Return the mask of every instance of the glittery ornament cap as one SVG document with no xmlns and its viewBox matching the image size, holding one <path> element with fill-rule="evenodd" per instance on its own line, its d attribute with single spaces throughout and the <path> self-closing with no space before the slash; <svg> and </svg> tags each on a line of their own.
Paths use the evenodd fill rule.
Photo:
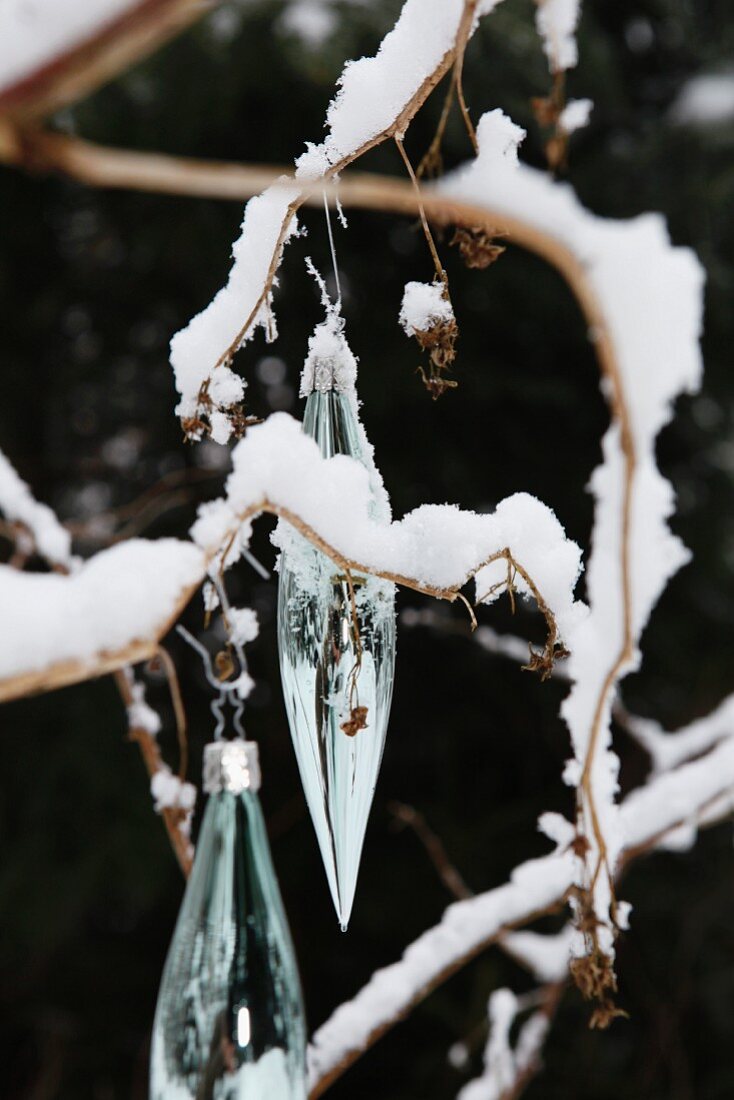
<svg viewBox="0 0 734 1100">
<path fill-rule="evenodd" d="M 343 332 L 343 320 L 334 314 L 330 314 L 326 321 L 318 325 L 309 340 L 309 347 L 301 378 L 300 396 L 306 397 L 315 390 L 323 393 L 332 390 L 353 395 L 357 372 L 357 362 L 349 347 Z"/>
<path fill-rule="evenodd" d="M 258 746 L 256 742 L 237 739 L 230 741 L 222 740 L 205 745 L 203 764 L 203 787 L 206 793 L 212 794 L 225 791 L 237 794 L 245 790 L 259 791 L 261 783 Z"/>
</svg>

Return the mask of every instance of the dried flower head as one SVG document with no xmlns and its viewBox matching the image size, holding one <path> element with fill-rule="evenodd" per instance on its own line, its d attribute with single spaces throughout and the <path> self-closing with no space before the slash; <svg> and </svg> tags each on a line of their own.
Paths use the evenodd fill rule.
<svg viewBox="0 0 734 1100">
<path fill-rule="evenodd" d="M 367 728 L 368 707 L 359 705 L 352 708 L 350 714 L 350 718 L 341 724 L 340 728 L 347 736 L 352 737 L 356 735 L 360 730 Z"/>
<path fill-rule="evenodd" d="M 458 246 L 463 261 L 468 268 L 473 269 L 484 270 L 497 260 L 506 249 L 504 245 L 496 244 L 496 238 L 502 234 L 496 233 L 490 233 L 480 228 L 457 228 L 450 246 Z"/>
</svg>

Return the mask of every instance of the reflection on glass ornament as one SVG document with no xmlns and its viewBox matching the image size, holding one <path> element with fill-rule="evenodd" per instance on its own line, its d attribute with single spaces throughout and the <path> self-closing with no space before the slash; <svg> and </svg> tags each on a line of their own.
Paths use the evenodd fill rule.
<svg viewBox="0 0 734 1100">
<path fill-rule="evenodd" d="M 260 777 L 256 744 L 242 740 L 221 741 L 205 746 L 204 785 L 209 797 L 201 827 L 195 859 L 163 973 L 152 1038 L 150 1100 L 306 1100 L 305 1067 L 305 1024 L 299 979 L 292 944 L 272 863 L 258 795 Z"/>
<path fill-rule="evenodd" d="M 297 761 L 338 918 L 345 930 L 351 914 L 365 832 L 384 748 L 392 694 L 395 658 L 395 585 L 371 576 L 340 574 L 333 562 L 285 524 L 280 524 L 273 540 L 281 549 L 278 615 L 278 639 L 283 693 Z M 356 362 L 341 331 L 341 322 L 331 314 L 311 338 L 300 394 L 307 397 L 303 428 L 318 444 L 324 458 L 343 453 L 362 462 L 370 474 L 373 519 L 383 522 L 391 520 L 389 502 L 358 416 L 355 390 Z"/>
</svg>

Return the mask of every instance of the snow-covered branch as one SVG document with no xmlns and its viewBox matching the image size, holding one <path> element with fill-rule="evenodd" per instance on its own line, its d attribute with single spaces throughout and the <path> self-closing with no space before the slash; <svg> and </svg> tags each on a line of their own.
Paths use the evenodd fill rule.
<svg viewBox="0 0 734 1100">
<path fill-rule="evenodd" d="M 0 511 L 11 524 L 18 524 L 25 536 L 30 538 L 29 550 L 37 552 L 52 565 L 68 570 L 72 569 L 75 563 L 71 550 L 71 536 L 59 521 L 52 509 L 36 500 L 27 484 L 22 480 L 4 454 L 0 450 Z"/>
<path fill-rule="evenodd" d="M 243 394 L 233 395 L 237 384 L 227 366 L 235 353 L 261 325 L 271 339 L 275 333 L 272 305 L 272 289 L 285 244 L 297 235 L 296 213 L 314 183 L 330 180 L 369 149 L 389 138 L 401 139 L 412 118 L 453 63 L 458 49 L 463 49 L 479 18 L 496 8 L 499 0 L 406 0 L 397 22 L 384 39 L 376 55 L 347 63 L 340 78 L 338 93 L 327 110 L 327 137 L 318 145 L 308 142 L 306 151 L 297 159 L 295 180 L 280 182 L 247 203 L 241 233 L 233 248 L 234 262 L 227 282 L 210 304 L 171 340 L 171 361 L 180 398 L 177 410 L 193 439 L 213 426 L 221 442 L 236 426 L 229 411 Z M 228 371 L 225 400 L 215 394 L 217 369 Z"/>
<path fill-rule="evenodd" d="M 502 988 L 491 993 L 488 1006 L 489 1034 L 484 1056 L 484 1067 L 481 1075 L 462 1088 L 456 1100 L 514 1100 L 539 1069 L 541 1052 L 549 1030 L 552 1017 L 561 995 L 561 988 L 556 984 L 546 990 L 540 1007 L 529 1016 L 520 1027 L 514 1047 L 511 1042 L 510 1031 L 516 1020 L 527 1007 L 525 998 L 517 997 L 510 989 Z"/>
<path fill-rule="evenodd" d="M 653 773 L 658 774 L 673 769 L 683 762 L 706 752 L 715 744 L 734 735 L 734 696 L 729 696 L 707 716 L 696 720 L 673 733 L 665 731 L 659 723 L 624 712 L 623 721 L 624 727 L 649 754 Z"/>
<path fill-rule="evenodd" d="M 615 805 L 618 762 L 610 747 L 609 719 L 616 683 L 639 664 L 639 639 L 651 610 L 671 575 L 687 560 L 687 553 L 666 524 L 673 507 L 672 489 L 656 469 L 654 447 L 657 433 L 670 416 L 673 401 L 679 393 L 693 391 L 699 384 L 702 269 L 690 251 L 671 247 L 661 219 L 651 214 L 623 224 L 607 222 L 584 211 L 569 188 L 518 162 L 516 150 L 523 133 L 499 112 L 491 112 L 478 126 L 480 153 L 473 163 L 438 186 L 443 193 L 524 217 L 555 238 L 584 266 L 588 295 L 594 298 L 599 327 L 592 334 L 599 352 L 604 388 L 614 416 L 603 443 L 604 463 L 591 477 L 596 506 L 592 553 L 586 578 L 591 612 L 568 643 L 572 656 L 567 666 L 574 685 L 562 709 L 571 733 L 575 760 L 566 775 L 579 789 L 579 828 L 589 845 L 577 869 L 577 886 L 589 892 L 598 925 L 595 946 L 606 956 L 612 955 L 614 934 L 612 879 L 622 843 Z M 654 369 L 662 360 L 667 369 Z"/>
<path fill-rule="evenodd" d="M 500 938 L 540 975 L 556 981 L 562 952 L 570 960 L 572 945 L 565 933 L 545 944 L 522 937 L 511 929 L 531 922 L 537 915 L 559 907 L 570 895 L 576 879 L 575 857 L 570 849 L 560 846 L 556 852 L 518 866 L 506 884 L 449 906 L 439 924 L 425 933 L 408 948 L 400 961 L 376 972 L 364 988 L 352 1000 L 340 1006 L 314 1034 L 310 1051 L 311 1098 L 315 1100 L 367 1049 L 468 960 Z M 666 834 L 684 824 L 706 824 L 709 807 L 734 791 L 734 737 L 713 748 L 707 756 L 656 778 L 627 797 L 620 807 L 620 822 L 625 838 L 625 861 L 650 852 L 665 842 Z"/>
<path fill-rule="evenodd" d="M 423 505 L 396 522 L 385 524 L 372 518 L 370 472 L 360 463 L 343 455 L 323 460 L 315 442 L 304 435 L 298 422 L 284 413 L 272 415 L 265 424 L 252 428 L 232 452 L 233 472 L 228 478 L 225 499 L 202 506 L 191 535 L 211 558 L 235 537 L 248 538 L 250 520 L 261 512 L 271 512 L 285 519 L 344 570 L 372 574 L 438 598 L 452 600 L 473 577 L 481 602 L 490 602 L 501 594 L 511 564 L 514 588 L 536 600 L 550 622 L 553 639 L 567 637 L 584 616 L 585 608 L 572 596 L 580 568 L 580 549 L 566 537 L 554 514 L 529 494 L 516 494 L 500 503 L 493 514 L 476 514 L 451 505 Z"/>
<path fill-rule="evenodd" d="M 501 585 L 488 597 L 484 593 L 506 577 L 511 563 L 516 590 L 536 600 L 549 622 L 549 660 L 556 642 L 570 634 L 585 610 L 572 596 L 580 566 L 580 549 L 566 537 L 553 512 L 534 498 L 520 493 L 500 503 L 493 515 L 480 515 L 449 506 L 423 506 L 397 522 L 385 526 L 372 518 L 369 474 L 361 464 L 343 456 L 323 460 L 316 444 L 303 434 L 300 423 L 281 413 L 254 429 L 235 447 L 226 498 L 203 506 L 192 532 L 196 545 L 172 539 L 153 541 L 129 540 L 94 556 L 70 576 L 22 573 L 0 565 L 0 595 L 9 628 L 0 646 L 0 700 L 94 676 L 153 656 L 162 637 L 205 576 L 206 567 L 218 568 L 224 548 L 228 565 L 248 541 L 251 519 L 266 511 L 282 517 L 344 569 L 358 573 L 371 573 L 439 598 L 453 600 L 472 577 L 486 603 L 500 596 Z"/>
<path fill-rule="evenodd" d="M 376 972 L 354 999 L 342 1005 L 314 1035 L 309 1054 L 311 1098 L 318 1097 L 352 1062 L 450 975 L 509 929 L 559 905 L 573 881 L 573 857 L 568 853 L 557 853 L 519 865 L 507 884 L 470 899 L 455 903 L 447 909 L 440 924 L 425 933 L 410 945 L 399 962 Z"/>
<path fill-rule="evenodd" d="M 31 123 L 88 94 L 154 50 L 210 10 L 217 0 L 75 0 L 4 0 L 0 7 L 0 132 L 6 119 L 13 125 Z"/>
<path fill-rule="evenodd" d="M 90 678 L 154 656 L 161 636 L 167 632 L 183 605 L 204 576 L 204 554 L 193 544 L 173 539 L 153 541 L 130 540 L 95 555 L 70 575 L 24 573 L 7 566 L 0 566 L 0 605 L 3 609 L 3 630 L 0 639 L 0 701 Z"/>
</svg>

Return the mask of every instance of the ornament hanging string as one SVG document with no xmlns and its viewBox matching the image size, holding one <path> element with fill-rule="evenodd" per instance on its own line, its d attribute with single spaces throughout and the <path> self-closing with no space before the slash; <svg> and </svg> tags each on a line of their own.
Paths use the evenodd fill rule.
<svg viewBox="0 0 734 1100">
<path fill-rule="evenodd" d="M 333 305 L 334 312 L 338 315 L 341 311 L 342 298 L 335 244 L 332 227 L 329 205 L 326 190 L 323 190 L 323 198 L 327 229 L 329 242 L 337 296 L 337 300 Z"/>
</svg>

